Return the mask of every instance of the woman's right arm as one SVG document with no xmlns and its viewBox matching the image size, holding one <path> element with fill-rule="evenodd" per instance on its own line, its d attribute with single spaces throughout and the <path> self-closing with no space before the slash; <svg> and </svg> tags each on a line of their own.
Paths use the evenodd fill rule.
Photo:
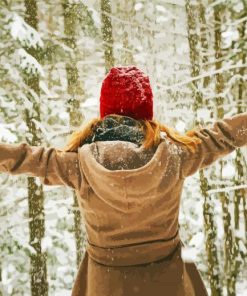
<svg viewBox="0 0 247 296">
<path fill-rule="evenodd" d="M 181 171 L 182 177 L 187 177 L 192 175 L 199 170 L 207 167 L 213 163 L 217 160 L 225 156 L 233 151 L 237 148 L 247 145 L 247 112 L 243 112 L 245 113 L 240 113 L 231 117 L 221 119 L 216 121 L 213 125 L 214 126 L 202 128 L 195 132 L 195 135 L 201 139 L 201 143 L 197 145 L 196 152 L 194 153 L 184 148 L 181 157 Z"/>
<path fill-rule="evenodd" d="M 59 149 L 52 147 L 47 148 L 38 146 L 32 146 L 26 143 L 14 144 L 6 144 L 0 142 L 0 172 L 7 173 L 12 175 L 23 174 L 34 177 L 39 177 L 41 182 L 46 185 L 65 185 L 74 189 L 80 188 L 82 181 L 82 174 L 79 167 L 78 152 L 65 152 Z"/>
</svg>

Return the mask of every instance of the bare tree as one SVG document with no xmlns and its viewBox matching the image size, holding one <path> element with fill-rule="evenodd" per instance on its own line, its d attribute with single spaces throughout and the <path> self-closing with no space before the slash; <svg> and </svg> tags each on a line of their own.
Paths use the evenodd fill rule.
<svg viewBox="0 0 247 296">
<path fill-rule="evenodd" d="M 115 60 L 122 65 L 133 65 L 134 63 L 133 51 L 133 47 L 131 43 L 132 34 L 132 27 L 133 27 L 132 23 L 135 16 L 135 11 L 134 7 L 135 3 L 135 0 L 128 1 L 114 1 L 114 6 L 112 6 L 112 13 L 117 16 L 117 20 L 113 28 L 114 41 L 123 45 L 119 48 L 120 54 L 115 50 L 116 55 Z M 117 58 L 119 55 L 119 59 Z"/>
<path fill-rule="evenodd" d="M 233 240 L 231 228 L 231 216 L 229 210 L 229 196 L 227 192 L 221 192 L 218 194 L 221 200 L 223 216 L 224 232 L 225 239 L 224 248 L 224 270 L 225 274 L 228 296 L 230 291 L 229 289 L 232 280 L 229 276 L 229 268 L 232 262 L 231 256 L 231 252 L 233 245 Z M 215 5 L 213 9 L 214 15 L 214 39 L 215 61 L 215 66 L 216 70 L 222 69 L 222 60 L 223 54 L 221 48 L 221 17 L 222 19 L 221 13 L 222 7 L 219 5 Z M 221 119 L 224 117 L 224 107 L 223 109 L 224 98 L 222 97 L 222 93 L 224 90 L 224 78 L 222 73 L 217 73 L 215 77 L 216 106 L 217 113 L 217 117 Z M 224 165 L 224 161 L 220 159 L 221 175 L 222 179 L 222 169 Z"/>
<path fill-rule="evenodd" d="M 110 69 L 114 66 L 115 62 L 114 57 L 113 45 L 114 43 L 112 30 L 111 15 L 111 4 L 109 0 L 101 0 L 101 26 L 102 36 L 104 44 L 105 67 L 105 72 L 108 73 Z"/>
<path fill-rule="evenodd" d="M 39 185 L 36 179 L 32 177 L 28 177 L 28 200 L 29 216 L 30 220 L 29 224 L 30 234 L 29 242 L 35 251 L 30 254 L 31 264 L 30 274 L 31 278 L 31 292 L 32 296 L 48 295 L 47 269 L 46 262 L 46 252 L 42 252 L 41 243 L 45 233 L 44 195 L 43 190 L 43 184 Z M 40 105 L 29 92 L 28 97 L 33 106 L 32 110 L 28 109 L 25 109 L 25 118 L 28 129 L 29 136 L 25 137 L 28 145 L 39 146 L 43 143 L 40 134 L 40 130 L 35 126 L 35 121 L 40 122 Z M 37 4 L 36 0 L 25 0 L 25 21 L 36 30 L 38 29 Z M 32 90 L 38 97 L 40 92 L 39 85 L 39 75 L 32 73 L 25 73 L 25 81 L 30 90 Z M 37 47 L 27 47 L 25 50 L 39 62 L 40 49 Z"/>
<path fill-rule="evenodd" d="M 240 79 L 238 85 L 238 92 L 237 109 L 239 113 L 243 112 L 244 103 L 245 101 L 244 100 L 246 92 L 246 82 L 244 79 L 244 75 L 246 75 L 246 68 L 240 68 L 239 71 Z M 240 53 L 240 59 L 244 65 L 246 62 L 246 53 L 244 50 L 244 44 L 243 40 L 246 40 L 247 37 L 245 32 L 246 24 L 247 24 L 246 20 L 240 24 L 238 28 L 240 38 L 240 42 L 242 43 L 242 49 Z M 240 154 L 240 149 L 237 153 L 236 161 L 237 161 L 236 165 L 239 170 L 238 175 L 238 180 L 243 182 L 245 180 L 244 167 L 246 168 L 247 164 L 245 159 L 243 155 L 238 155 L 239 152 Z M 245 232 L 246 250 L 247 248 L 247 206 L 246 202 L 247 198 L 247 190 L 243 190 L 242 193 L 242 198 L 244 215 L 245 227 Z M 245 5 L 245 10 L 247 9 L 247 5 L 244 1 Z M 238 225 L 238 221 L 236 221 L 234 225 Z M 238 162 L 242 160 L 241 164 Z"/>
<path fill-rule="evenodd" d="M 70 61 L 66 63 L 66 69 L 68 85 L 68 93 L 70 97 L 67 103 L 68 105 L 68 110 L 70 118 L 70 124 L 73 128 L 78 127 L 82 124 L 83 119 L 81 110 L 80 109 L 80 98 L 85 94 L 82 88 L 82 84 L 79 80 L 79 76 L 77 67 L 76 54 L 76 33 L 78 20 L 77 16 L 78 4 L 70 4 L 68 0 L 63 1 L 64 19 L 64 31 L 66 38 L 66 45 L 70 47 L 73 51 L 73 55 L 70 60 Z M 76 246 L 76 258 L 77 266 L 79 266 L 82 259 L 83 251 L 84 236 L 82 229 L 82 224 L 77 197 L 74 191 L 73 193 L 73 197 L 74 205 L 73 203 L 74 225 L 73 231 L 74 230 Z"/>
<path fill-rule="evenodd" d="M 240 259 L 244 260 L 246 255 L 241 251 L 240 246 L 240 241 L 241 239 L 237 236 L 232 235 L 232 243 L 229 247 L 229 259 L 227 279 L 227 290 L 229 296 L 236 296 L 236 286 L 237 278 L 239 274 L 242 261 Z M 242 200 L 245 223 L 245 229 L 247 232 L 247 217 L 246 198 L 247 194 L 245 189 L 239 189 L 234 192 L 234 229 L 239 232 L 240 226 L 240 218 L 241 202 Z M 246 167 L 246 161 L 242 152 L 239 148 L 236 152 L 235 164 L 236 170 L 236 174 L 234 178 L 234 184 L 237 186 L 245 182 L 246 178 L 244 167 Z M 243 112 L 242 104 L 244 92 L 244 77 L 246 69 L 244 68 L 240 68 L 237 73 L 240 77 L 237 87 L 238 85 L 237 108 L 238 112 L 241 113 Z M 245 39 L 245 34 L 246 20 L 238 26 L 240 41 Z M 246 59 L 246 53 L 241 49 L 238 59 L 245 63 Z M 247 247 L 247 241 L 245 236 L 246 243 L 245 241 Z"/>
<path fill-rule="evenodd" d="M 206 248 L 208 260 L 208 276 L 210 284 L 212 295 L 216 295 L 218 296 L 222 295 L 219 283 L 220 283 L 219 272 L 219 266 L 216 243 L 216 229 L 214 221 L 214 215 L 212 206 L 210 200 L 211 198 L 207 191 L 211 188 L 206 177 L 205 178 L 203 170 L 200 170 L 199 174 L 200 176 L 200 187 L 202 194 L 204 198 L 203 211 L 205 232 L 206 236 Z M 197 77 L 200 73 L 200 67 L 199 58 L 198 45 L 200 38 L 197 33 L 196 28 L 196 17 L 195 12 L 197 8 L 197 5 L 191 6 L 190 0 L 186 0 L 187 26 L 190 52 L 191 72 L 191 77 Z M 203 96 L 198 86 L 198 82 L 194 80 L 193 85 L 193 93 L 195 100 L 194 108 L 195 112 L 203 105 Z M 197 126 L 199 123 L 196 118 L 195 123 Z"/>
<path fill-rule="evenodd" d="M 209 49 L 208 41 L 207 36 L 208 36 L 207 31 L 207 25 L 205 15 L 205 8 L 201 0 L 197 0 L 198 4 L 199 14 L 200 38 L 202 53 L 202 66 L 203 70 L 207 70 L 208 68 L 209 67 L 205 65 L 208 63 L 208 58 L 207 53 Z M 203 80 L 203 87 L 206 88 L 207 88 L 210 82 L 210 76 L 206 76 Z M 207 101 L 205 101 L 205 102 L 207 106 Z"/>
</svg>

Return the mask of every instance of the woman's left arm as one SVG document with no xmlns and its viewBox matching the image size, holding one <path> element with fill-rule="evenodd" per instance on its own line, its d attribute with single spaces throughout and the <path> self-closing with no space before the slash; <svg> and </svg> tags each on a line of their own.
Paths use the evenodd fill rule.
<svg viewBox="0 0 247 296">
<path fill-rule="evenodd" d="M 206 168 L 221 158 L 228 155 L 236 149 L 247 145 L 247 112 L 242 112 L 244 113 L 239 113 L 231 117 L 226 117 L 219 119 L 214 122 L 212 126 L 200 128 L 195 134 L 202 142 L 197 145 L 195 153 L 193 153 L 187 149 L 183 149 L 183 153 L 181 155 L 181 173 L 183 177 L 187 177 L 192 175 L 201 169 Z"/>
<path fill-rule="evenodd" d="M 26 143 L 14 144 L 10 144 L 0 143 L 0 172 L 8 173 L 12 175 L 23 174 L 34 177 L 39 177 L 42 183 L 46 185 L 65 185 L 76 189 L 80 187 L 82 177 L 79 166 L 78 156 L 78 152 L 66 152 L 52 147 L 48 148 L 36 146 L 32 146 Z"/>
</svg>

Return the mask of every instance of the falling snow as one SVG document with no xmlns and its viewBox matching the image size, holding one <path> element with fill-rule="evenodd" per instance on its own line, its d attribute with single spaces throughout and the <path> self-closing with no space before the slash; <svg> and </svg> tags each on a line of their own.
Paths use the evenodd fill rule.
<svg viewBox="0 0 247 296">
<path fill-rule="evenodd" d="M 244 2 L 236 0 L 226 4 L 226 9 L 221 14 L 222 22 L 217 22 L 221 32 L 220 46 L 223 51 L 220 68 L 215 63 L 220 55 L 215 53 L 214 5 L 205 6 L 205 26 L 202 19 L 196 19 L 197 27 L 188 32 L 189 26 L 185 3 L 194 1 L 161 1 L 157 4 L 153 1 L 111 1 L 111 11 L 104 14 L 112 21 L 112 38 L 105 38 L 102 33 L 103 26 L 100 0 L 68 1 L 77 11 L 65 21 L 62 1 L 38 1 L 37 30 L 28 24 L 25 5 L 28 1 L 2 1 L 0 11 L 0 142 L 10 144 L 33 141 L 32 129 L 39 131 L 42 146 L 63 148 L 72 131 L 77 130 L 82 123 L 99 116 L 99 97 L 102 79 L 112 65 L 136 65 L 149 76 L 154 96 L 154 118 L 183 134 L 194 126 L 195 118 L 202 124 L 211 123 L 223 114 L 228 117 L 246 111 L 245 61 L 242 56 L 245 44 L 243 35 L 244 29 Z M 123 170 L 145 171 L 142 167 L 155 166 L 146 172 L 147 182 L 141 183 L 136 199 L 145 210 L 145 203 L 140 199 L 141 193 L 156 184 L 161 185 L 159 195 L 166 197 L 150 216 L 163 206 L 164 210 L 159 223 L 148 224 L 144 230 L 149 231 L 153 228 L 164 235 L 173 222 L 166 219 L 167 210 L 180 206 L 179 214 L 180 234 L 185 246 L 182 250 L 183 262 L 195 262 L 210 293 L 210 278 L 206 246 L 208 239 L 205 233 L 205 222 L 214 223 L 216 230 L 210 229 L 209 234 L 214 237 L 219 261 L 219 269 L 213 268 L 213 275 L 220 275 L 220 280 L 226 283 L 224 244 L 229 245 L 225 233 L 227 214 L 223 210 L 222 196 L 228 201 L 227 208 L 231 217 L 228 228 L 234 239 L 239 239 L 239 249 L 246 257 L 246 219 L 244 215 L 242 199 L 238 202 L 236 193 L 246 196 L 247 185 L 246 170 L 247 153 L 246 144 L 202 171 L 208 184 L 203 195 L 200 171 L 185 180 L 180 180 L 181 158 L 184 154 L 184 147 L 168 139 L 167 132 L 161 132 L 166 148 L 165 158 L 154 157 L 155 149 L 146 150 L 140 147 L 143 135 L 137 128 L 115 130 L 111 141 L 101 142 L 108 131 L 99 129 L 93 139 L 98 141 L 90 146 L 92 156 L 100 165 L 109 170 L 120 170 L 123 175 L 119 178 L 108 183 L 109 193 L 116 192 L 120 187 L 122 196 L 138 186 Z M 30 255 L 37 253 L 29 241 L 30 227 L 27 175 L 12 175 L 1 173 L 0 178 L 0 223 L 1 258 L 0 267 L 0 294 L 5 296 L 16 295 L 30 295 Z M 44 194 L 45 233 L 41 240 L 42 250 L 47 252 L 47 280 L 49 284 L 49 296 L 70 296 L 77 270 L 74 225 L 74 213 L 80 210 L 75 206 L 73 191 L 65 186 L 41 186 L 41 180 L 37 177 L 35 195 Z M 68 165 L 65 175 L 80 178 L 81 192 L 86 193 L 89 201 L 94 202 L 92 189 L 81 174 L 81 163 L 77 160 Z M 239 253 L 236 257 L 241 263 L 236 283 L 236 296 L 245 296 L 247 289 L 246 265 Z M 246 143 L 247 129 L 243 124 L 234 133 L 240 144 Z M 193 55 L 189 33 L 196 34 L 195 45 L 198 55 Z M 174 199 L 180 181 L 184 182 L 180 198 Z M 145 94 L 138 80 L 133 76 L 142 100 Z M 135 201 L 128 200 L 129 210 L 135 211 Z M 120 232 L 125 230 L 125 224 L 116 220 Z M 141 196 L 153 201 L 156 195 L 152 193 Z M 78 193 L 81 210 L 86 199 Z M 223 296 L 227 296 L 227 287 L 219 285 Z M 111 28 L 108 24 L 105 29 L 108 37 L 111 32 Z M 133 293 L 138 292 L 139 286 L 133 283 Z M 224 85 L 216 83 L 221 74 Z M 206 196 L 211 206 L 205 210 Z M 239 218 L 239 227 L 235 228 L 235 218 Z M 43 271 L 39 271 L 37 280 L 38 284 Z M 129 274 L 125 273 L 123 279 L 128 282 Z M 30 88 L 30 83 L 35 83 L 35 90 Z M 84 245 L 80 250 L 80 255 L 85 252 Z M 113 58 L 109 53 L 113 46 Z M 174 185 L 174 191 L 166 192 Z M 227 142 L 221 140 L 219 147 Z M 193 157 L 187 161 L 192 165 Z M 36 163 L 34 167 L 44 169 Z M 195 7 L 195 17 L 199 14 Z M 239 216 L 234 215 L 239 208 Z M 38 235 L 32 243 L 37 243 Z M 108 221 L 112 227 L 111 217 Z M 0 169 L 2 159 L 0 154 Z"/>
</svg>

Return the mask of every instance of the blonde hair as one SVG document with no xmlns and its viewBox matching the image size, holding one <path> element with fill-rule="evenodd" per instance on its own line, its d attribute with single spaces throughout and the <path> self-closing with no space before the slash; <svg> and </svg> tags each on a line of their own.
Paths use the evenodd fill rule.
<svg viewBox="0 0 247 296">
<path fill-rule="evenodd" d="M 143 132 L 145 128 L 145 138 L 142 144 L 145 148 L 149 148 L 155 145 L 155 146 L 159 144 L 161 140 L 160 132 L 165 132 L 169 138 L 173 140 L 186 146 L 190 151 L 195 152 L 196 146 L 202 141 L 195 134 L 196 128 L 188 131 L 183 135 L 179 134 L 176 130 L 161 123 L 156 120 L 138 120 L 141 122 Z M 87 137 L 93 134 L 95 126 L 100 123 L 104 119 L 97 117 L 82 125 L 80 129 L 72 133 L 68 142 L 63 151 L 77 151 L 78 147 L 82 146 Z M 110 115 L 116 117 L 116 119 L 119 119 L 123 116 L 115 114 Z"/>
</svg>

